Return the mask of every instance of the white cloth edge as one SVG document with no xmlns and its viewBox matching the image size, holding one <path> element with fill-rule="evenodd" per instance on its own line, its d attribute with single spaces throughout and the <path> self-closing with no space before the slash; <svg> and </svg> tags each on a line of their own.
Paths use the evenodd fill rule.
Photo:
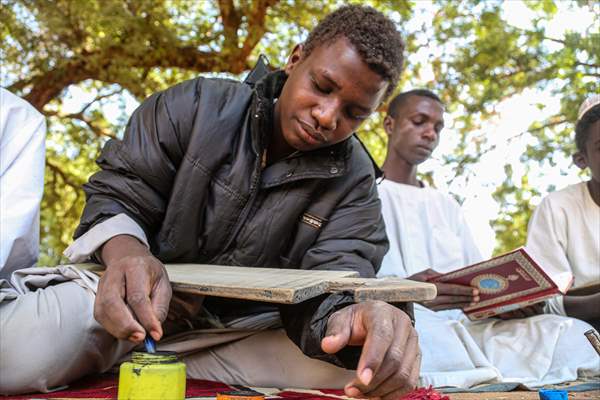
<svg viewBox="0 0 600 400">
<path fill-rule="evenodd" d="M 76 263 L 86 261 L 105 243 L 112 238 L 119 235 L 129 235 L 134 237 L 144 244 L 149 249 L 147 238 L 142 228 L 131 218 L 125 214 L 121 213 L 106 220 L 94 226 L 65 249 L 63 253 L 71 262 Z"/>
</svg>

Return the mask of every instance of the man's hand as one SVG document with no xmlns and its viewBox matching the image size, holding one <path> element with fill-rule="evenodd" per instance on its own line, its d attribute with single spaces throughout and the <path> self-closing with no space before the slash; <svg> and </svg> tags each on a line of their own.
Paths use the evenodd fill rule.
<svg viewBox="0 0 600 400">
<path fill-rule="evenodd" d="M 414 389 L 418 381 L 421 357 L 416 330 L 412 327 L 410 319 L 404 312 L 389 304 L 379 301 L 369 301 L 348 306 L 336 312 L 329 317 L 326 336 L 321 343 L 323 351 L 330 354 L 336 353 L 348 345 L 363 346 L 357 369 L 357 376 L 345 386 L 345 394 L 351 397 L 376 397 L 385 400 L 397 399 L 402 395 Z"/>
<path fill-rule="evenodd" d="M 473 287 L 439 282 L 429 282 L 429 279 L 442 275 L 432 269 L 428 269 L 419 273 L 413 275 L 406 278 L 411 280 L 431 283 L 435 285 L 437 290 L 437 294 L 436 298 L 430 301 L 422 302 L 423 305 L 432 310 L 436 311 L 450 309 L 462 308 L 476 304 L 480 300 L 479 295 L 479 290 Z"/>
<path fill-rule="evenodd" d="M 541 302 L 519 309 L 518 309 L 497 315 L 497 317 L 503 320 L 518 319 L 525 318 L 537 315 L 543 314 L 544 310 L 545 302 Z"/>
<path fill-rule="evenodd" d="M 120 235 L 109 240 L 102 249 L 102 258 L 106 266 L 106 271 L 100 280 L 94 306 L 94 317 L 109 333 L 120 339 L 127 339 L 133 342 L 138 343 L 144 340 L 147 331 L 157 341 L 164 335 L 161 324 L 166 319 L 172 292 L 171 286 L 165 269 L 162 263 L 151 254 L 148 249 L 135 238 L 125 235 Z"/>
</svg>

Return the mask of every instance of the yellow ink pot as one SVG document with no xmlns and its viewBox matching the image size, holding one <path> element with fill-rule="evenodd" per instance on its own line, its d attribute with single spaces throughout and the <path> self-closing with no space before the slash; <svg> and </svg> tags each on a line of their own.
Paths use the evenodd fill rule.
<svg viewBox="0 0 600 400">
<path fill-rule="evenodd" d="M 174 400 L 185 399 L 186 379 L 186 368 L 184 363 L 179 361 L 175 352 L 158 352 L 154 353 L 138 352 L 133 352 L 131 360 L 122 364 L 120 368 L 119 378 L 118 395 L 118 400 Z"/>
</svg>

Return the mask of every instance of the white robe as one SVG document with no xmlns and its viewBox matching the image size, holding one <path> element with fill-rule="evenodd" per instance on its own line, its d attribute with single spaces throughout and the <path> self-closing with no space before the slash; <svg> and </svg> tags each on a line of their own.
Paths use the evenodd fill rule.
<svg viewBox="0 0 600 400">
<path fill-rule="evenodd" d="M 600 374 L 600 359 L 592 349 L 583 334 L 590 326 L 582 321 L 553 315 L 542 315 L 524 319 L 505 321 L 494 319 L 470 322 L 460 310 L 452 310 L 435 312 L 415 304 L 416 327 L 422 352 L 421 384 L 437 387 L 451 386 L 464 388 L 484 383 L 518 382 L 532 387 L 578 379 L 578 374 L 595 375 Z M 378 276 L 393 276 L 406 277 L 429 268 L 445 273 L 482 260 L 457 202 L 450 197 L 430 188 L 420 188 L 384 180 L 378 187 L 390 248 L 384 259 Z"/>
<path fill-rule="evenodd" d="M 0 280 L 9 278 L 12 272 L 18 269 L 30 267 L 37 262 L 39 235 L 39 209 L 43 191 L 45 148 L 44 144 L 46 128 L 45 119 L 32 105 L 0 87 Z"/>
<path fill-rule="evenodd" d="M 550 194 L 544 198 L 533 214 L 529 224 L 527 242 L 526 246 L 528 250 L 541 266 L 553 273 L 572 272 L 574 279 L 573 287 L 580 287 L 600 281 L 600 208 L 594 201 L 585 182 L 581 182 Z M 548 311 L 561 315 L 566 315 L 561 297 L 555 297 L 548 302 Z"/>
</svg>

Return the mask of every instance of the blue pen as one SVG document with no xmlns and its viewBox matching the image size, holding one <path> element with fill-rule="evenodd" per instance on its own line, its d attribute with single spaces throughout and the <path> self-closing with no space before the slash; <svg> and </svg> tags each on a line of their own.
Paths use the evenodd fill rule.
<svg viewBox="0 0 600 400">
<path fill-rule="evenodd" d="M 156 351 L 156 347 L 155 342 L 152 337 L 148 336 L 146 336 L 146 337 L 144 340 L 145 347 L 147 352 L 150 353 L 155 353 Z"/>
</svg>

